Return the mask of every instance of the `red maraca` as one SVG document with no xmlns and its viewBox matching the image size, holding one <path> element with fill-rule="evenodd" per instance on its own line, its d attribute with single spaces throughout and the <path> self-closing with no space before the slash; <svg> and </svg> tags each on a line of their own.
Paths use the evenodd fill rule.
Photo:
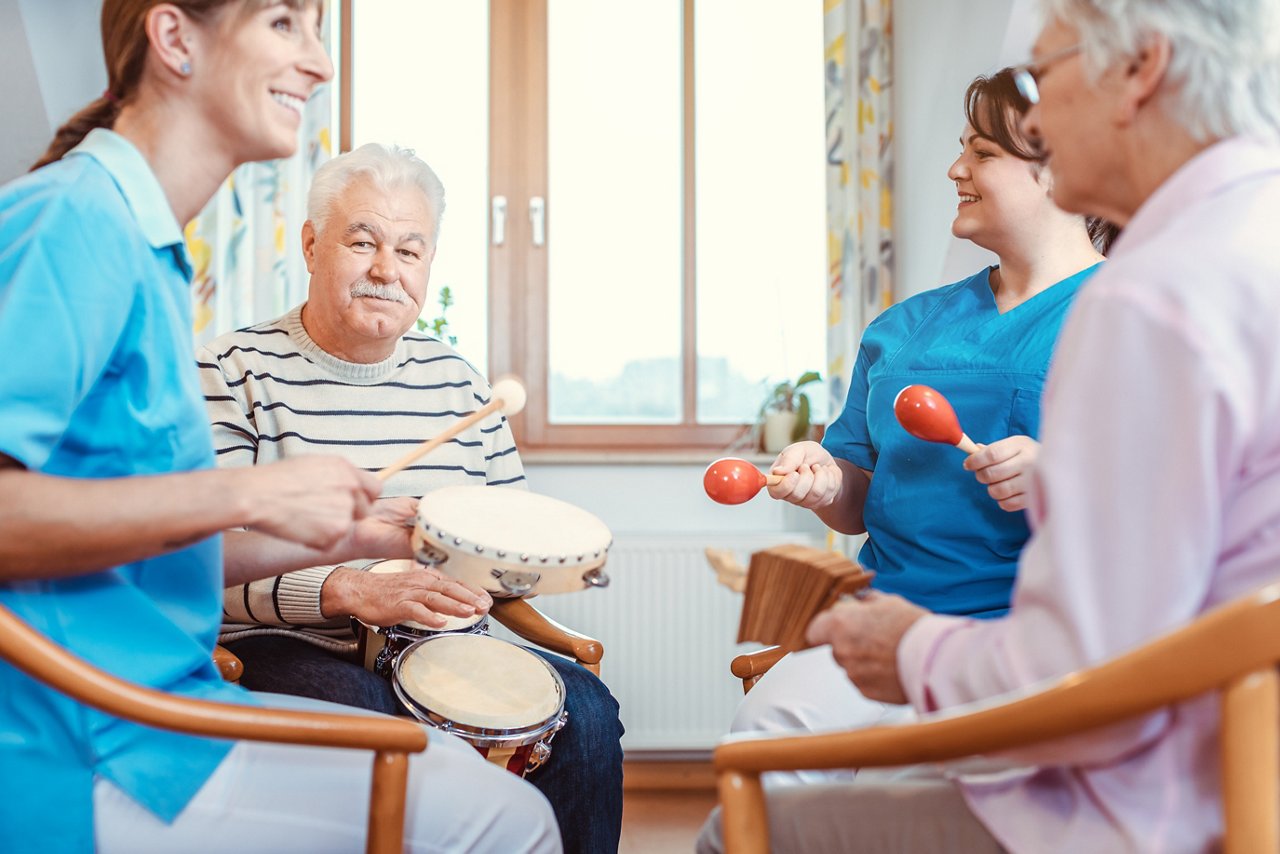
<svg viewBox="0 0 1280 854">
<path fill-rule="evenodd" d="M 763 486 L 776 484 L 784 478 L 780 475 L 765 475 L 747 461 L 739 458 L 722 458 L 711 463 L 705 471 L 703 480 L 706 493 L 713 500 L 721 504 L 734 505 L 744 503 L 756 495 Z"/>
<path fill-rule="evenodd" d="M 924 385 L 909 385 L 899 392 L 894 403 L 894 411 L 898 421 L 909 434 L 923 440 L 953 445 L 971 455 L 979 449 L 961 429 L 954 410 L 944 396 L 932 388 Z"/>
</svg>

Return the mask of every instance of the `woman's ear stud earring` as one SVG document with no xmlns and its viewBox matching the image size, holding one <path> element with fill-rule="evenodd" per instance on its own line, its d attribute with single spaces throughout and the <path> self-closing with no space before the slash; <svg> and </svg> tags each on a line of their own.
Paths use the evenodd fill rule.
<svg viewBox="0 0 1280 854">
<path fill-rule="evenodd" d="M 184 76 L 189 76 L 192 70 L 191 65 L 189 61 L 184 61 L 180 67 L 180 73 Z"/>
</svg>

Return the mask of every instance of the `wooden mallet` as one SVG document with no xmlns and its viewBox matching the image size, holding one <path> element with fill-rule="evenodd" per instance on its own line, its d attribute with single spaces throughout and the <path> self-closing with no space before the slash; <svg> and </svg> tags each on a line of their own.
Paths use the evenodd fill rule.
<svg viewBox="0 0 1280 854">
<path fill-rule="evenodd" d="M 429 452 L 495 412 L 500 411 L 509 418 L 520 412 L 526 403 L 527 397 L 523 384 L 515 377 L 507 377 L 494 382 L 490 402 L 471 414 L 461 419 L 436 436 L 421 443 L 397 461 L 377 472 L 375 476 L 382 481 L 399 472 Z"/>
</svg>

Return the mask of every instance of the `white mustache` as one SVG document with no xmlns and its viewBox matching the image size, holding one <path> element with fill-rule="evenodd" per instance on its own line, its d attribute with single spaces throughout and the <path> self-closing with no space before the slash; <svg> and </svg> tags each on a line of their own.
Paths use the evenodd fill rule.
<svg viewBox="0 0 1280 854">
<path fill-rule="evenodd" d="M 369 297 L 391 301 L 406 305 L 412 301 L 399 285 L 381 285 L 373 283 L 366 279 L 353 284 L 350 289 L 351 298 Z"/>
</svg>

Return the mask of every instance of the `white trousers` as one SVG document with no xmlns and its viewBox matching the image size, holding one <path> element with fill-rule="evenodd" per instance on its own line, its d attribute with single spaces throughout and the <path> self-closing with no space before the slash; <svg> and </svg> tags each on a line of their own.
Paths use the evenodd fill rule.
<svg viewBox="0 0 1280 854">
<path fill-rule="evenodd" d="M 97 779 L 94 789 L 96 843 L 99 854 L 140 854 L 162 852 L 252 854 L 256 852 L 362 852 L 365 847 L 373 752 L 240 741 L 171 826 L 164 823 L 105 780 Z M 560 836 L 550 805 L 533 786 L 484 759 L 470 745 L 453 736 L 428 729 L 429 745 L 425 753 L 411 755 L 405 821 L 405 852 L 423 852 L 561 852 Z M 304 698 L 258 693 L 264 704 L 277 707 L 354 714 L 362 710 Z"/>
<path fill-rule="evenodd" d="M 798 731 L 817 732 L 861 728 L 874 725 L 910 721 L 916 717 L 911 706 L 888 704 L 868 699 L 860 693 L 834 659 L 829 645 L 789 654 L 774 665 L 743 698 L 731 726 L 732 733 Z M 770 772 L 762 778 L 767 786 L 803 783 L 827 783 L 853 779 L 855 770 L 840 770 Z"/>
<path fill-rule="evenodd" d="M 855 769 L 771 772 L 764 775 L 772 850 L 781 854 L 879 854 L 883 852 L 945 854 L 1001 854 L 1003 849 L 969 810 L 958 787 L 933 765 L 888 769 L 868 769 L 858 774 Z M 732 725 L 732 732 L 763 732 L 844 730 L 915 720 L 913 708 L 870 700 L 859 692 L 825 646 L 788 655 L 772 667 L 742 700 Z M 697 854 L 720 854 L 724 852 L 719 807 L 705 823 L 697 843 Z"/>
</svg>

